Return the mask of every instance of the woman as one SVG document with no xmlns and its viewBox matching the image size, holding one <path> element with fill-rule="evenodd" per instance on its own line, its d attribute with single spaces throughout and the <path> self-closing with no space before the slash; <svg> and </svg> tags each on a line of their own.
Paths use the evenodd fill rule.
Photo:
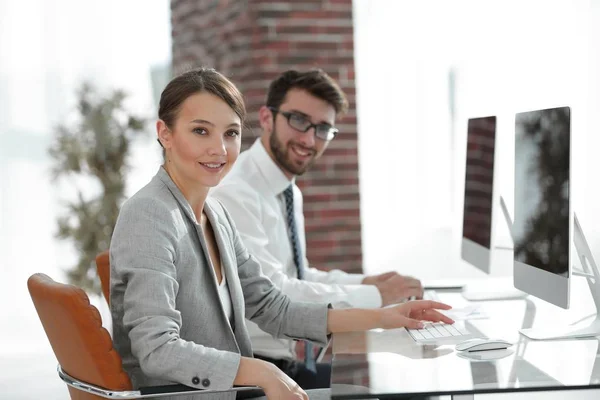
<svg viewBox="0 0 600 400">
<path fill-rule="evenodd" d="M 210 188 L 216 186 L 230 169 L 239 154 L 245 110 L 241 94 L 233 84 L 215 70 L 199 69 L 182 74 L 171 81 L 161 95 L 157 128 L 158 139 L 164 150 L 165 161 L 154 178 L 123 205 L 111 242 L 111 306 L 115 345 L 135 387 L 171 384 L 175 382 L 203 389 L 226 389 L 236 385 L 255 385 L 262 388 L 269 399 L 307 398 L 307 394 L 294 382 L 272 364 L 254 358 L 243 318 L 248 318 L 275 336 L 309 340 L 325 345 L 328 333 L 420 325 L 418 319 L 453 322 L 433 308 L 449 309 L 446 305 L 427 301 L 413 302 L 390 308 L 373 310 L 331 310 L 327 304 L 295 303 L 280 293 L 262 273 L 258 264 L 245 249 L 227 212 L 217 201 L 207 198 Z M 194 397 L 234 399 L 235 393 L 223 393 Z"/>
</svg>

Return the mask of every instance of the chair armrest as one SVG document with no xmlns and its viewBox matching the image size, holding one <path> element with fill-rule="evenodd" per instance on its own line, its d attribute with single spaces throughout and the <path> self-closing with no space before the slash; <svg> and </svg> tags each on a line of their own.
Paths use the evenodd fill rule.
<svg viewBox="0 0 600 400">
<path fill-rule="evenodd" d="M 174 384 L 172 385 L 154 386 L 144 387 L 140 387 L 139 391 L 142 397 L 150 397 L 150 395 L 166 395 L 164 394 L 172 395 L 181 393 L 182 394 L 193 392 L 205 393 L 228 392 L 233 391 L 237 392 L 236 399 L 239 400 L 265 396 L 264 392 L 261 388 L 253 386 L 249 387 L 245 386 L 235 386 L 231 389 L 220 391 L 199 389 L 180 384 Z"/>
<path fill-rule="evenodd" d="M 180 384 L 148 387 L 143 387 L 138 390 L 118 391 L 102 388 L 77 379 L 71 376 L 67 373 L 58 365 L 57 370 L 59 377 L 68 385 L 78 390 L 90 393 L 100 397 L 112 399 L 136 399 L 161 397 L 166 395 L 173 396 L 188 394 L 220 393 L 229 392 L 237 392 L 237 399 L 248 399 L 265 395 L 261 388 L 254 386 L 235 386 L 231 389 L 221 390 L 199 389 Z"/>
</svg>

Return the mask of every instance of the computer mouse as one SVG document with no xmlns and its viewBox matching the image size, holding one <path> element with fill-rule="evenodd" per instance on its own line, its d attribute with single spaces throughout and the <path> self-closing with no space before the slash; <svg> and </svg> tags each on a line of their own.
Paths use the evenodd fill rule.
<svg viewBox="0 0 600 400">
<path fill-rule="evenodd" d="M 490 350 L 505 349 L 511 346 L 513 344 L 502 339 L 480 338 L 475 338 L 458 343 L 455 347 L 457 351 L 463 351 L 472 352 Z"/>
<path fill-rule="evenodd" d="M 481 351 L 470 352 L 468 351 L 456 352 L 456 355 L 461 358 L 468 360 L 473 363 L 494 361 L 502 359 L 514 354 L 514 349 L 497 349 L 499 350 Z"/>
</svg>

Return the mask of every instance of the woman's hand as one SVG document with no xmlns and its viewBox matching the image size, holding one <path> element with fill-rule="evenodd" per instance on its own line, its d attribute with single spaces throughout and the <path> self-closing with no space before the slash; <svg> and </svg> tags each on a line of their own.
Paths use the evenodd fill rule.
<svg viewBox="0 0 600 400">
<path fill-rule="evenodd" d="M 449 324 L 455 323 L 454 321 L 437 310 L 448 310 L 452 307 L 446 304 L 429 300 L 417 300 L 381 309 L 381 328 L 390 329 L 404 327 L 411 329 L 423 328 L 423 321 L 438 322 L 443 322 Z"/>
<path fill-rule="evenodd" d="M 239 369 L 233 384 L 243 386 L 252 385 L 262 387 L 268 400 L 308 400 L 308 396 L 304 390 L 294 381 L 273 364 L 262 360 L 246 357 L 241 357 Z"/>
<path fill-rule="evenodd" d="M 293 380 L 274 365 L 269 364 L 269 368 L 271 373 L 269 378 L 263 384 L 263 389 L 268 400 L 308 400 L 309 398 L 305 391 Z"/>
</svg>

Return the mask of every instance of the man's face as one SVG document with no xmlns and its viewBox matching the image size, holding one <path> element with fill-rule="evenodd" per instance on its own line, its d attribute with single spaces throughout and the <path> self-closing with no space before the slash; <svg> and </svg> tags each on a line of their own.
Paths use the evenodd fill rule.
<svg viewBox="0 0 600 400">
<path fill-rule="evenodd" d="M 305 118 L 313 124 L 326 124 L 333 126 L 335 122 L 335 108 L 325 101 L 316 97 L 301 89 L 290 89 L 277 112 L 273 112 L 275 119 L 270 131 L 265 133 L 269 135 L 269 146 L 274 159 L 286 175 L 303 175 L 322 154 L 330 142 L 315 136 L 315 128 L 310 128 L 306 133 L 292 127 L 283 113 L 292 113 L 290 118 Z"/>
</svg>

